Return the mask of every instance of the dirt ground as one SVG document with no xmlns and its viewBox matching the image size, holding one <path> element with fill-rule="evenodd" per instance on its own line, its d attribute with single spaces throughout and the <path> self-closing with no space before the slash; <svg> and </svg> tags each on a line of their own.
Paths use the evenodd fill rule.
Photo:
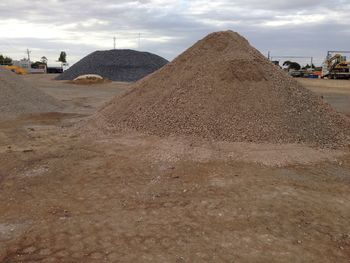
<svg viewBox="0 0 350 263">
<path fill-rule="evenodd" d="M 350 158 L 349 151 L 318 150 L 298 145 L 276 145 L 230 144 L 215 142 L 195 141 L 189 138 L 160 138 L 131 133 L 108 137 L 77 133 L 76 126 L 114 96 L 128 90 L 128 85 L 120 83 L 111 83 L 93 86 L 72 85 L 61 81 L 51 81 L 52 75 L 32 75 L 25 77 L 49 94 L 63 101 L 67 106 L 63 112 L 27 115 L 10 120 L 0 120 L 0 262 L 294 262 L 350 262 Z M 350 82 L 309 80 L 301 80 L 307 87 L 321 95 L 340 111 L 350 115 Z"/>
<path fill-rule="evenodd" d="M 335 108 L 339 111 L 344 113 L 350 117 L 350 80 L 330 80 L 314 79 L 298 78 L 297 80 L 305 86 L 316 93 L 319 94 Z"/>
</svg>

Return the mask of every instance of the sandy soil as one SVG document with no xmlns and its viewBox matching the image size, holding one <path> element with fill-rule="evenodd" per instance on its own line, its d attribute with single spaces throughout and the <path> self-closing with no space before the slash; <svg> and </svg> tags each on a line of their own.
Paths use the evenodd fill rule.
<svg viewBox="0 0 350 263">
<path fill-rule="evenodd" d="M 189 138 L 175 138 L 161 139 L 134 133 L 118 134 L 112 137 L 77 135 L 74 127 L 112 97 L 128 89 L 127 85 L 116 83 L 94 86 L 73 85 L 49 80 L 52 76 L 24 76 L 36 83 L 39 88 L 66 103 L 67 107 L 63 112 L 22 116 L 16 119 L 0 120 L 0 262 L 350 262 L 350 157 L 348 152 L 325 150 L 321 151 L 303 146 L 285 145 L 230 144 L 200 141 L 193 141 Z M 350 92 L 331 92 L 335 99 L 329 101 L 333 106 L 344 109 L 340 102 L 343 96 L 350 96 Z"/>
<path fill-rule="evenodd" d="M 70 81 L 55 81 L 56 74 L 51 74 L 47 75 L 25 75 L 24 78 L 32 82 L 38 88 L 42 90 L 65 103 L 67 107 L 63 111 L 69 113 L 75 112 L 82 114 L 91 114 L 95 112 L 96 108 L 107 102 L 114 96 L 128 89 L 129 84 L 117 82 L 105 83 L 97 85 L 75 85 L 68 82 Z"/>
</svg>

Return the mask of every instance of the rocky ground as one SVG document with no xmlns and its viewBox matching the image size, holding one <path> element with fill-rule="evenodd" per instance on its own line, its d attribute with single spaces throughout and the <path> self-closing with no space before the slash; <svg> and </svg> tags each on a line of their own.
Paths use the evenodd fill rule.
<svg viewBox="0 0 350 263">
<path fill-rule="evenodd" d="M 40 89 L 68 105 L 63 112 L 34 114 L 0 122 L 0 262 L 350 262 L 350 152 L 322 151 L 294 145 L 219 144 L 202 141 L 193 142 L 185 138 L 160 138 L 133 133 L 125 134 L 121 133 L 108 137 L 92 137 L 76 133 L 76 125 L 115 95 L 128 90 L 128 86 L 119 82 L 95 86 L 85 86 L 68 84 L 51 80 L 49 76 L 24 76 L 35 82 Z M 313 87 L 314 83 L 310 81 L 307 86 L 325 97 L 336 108 L 350 115 L 350 108 L 342 104 L 343 98 L 350 95 L 350 81 L 341 91 L 320 85 Z"/>
</svg>

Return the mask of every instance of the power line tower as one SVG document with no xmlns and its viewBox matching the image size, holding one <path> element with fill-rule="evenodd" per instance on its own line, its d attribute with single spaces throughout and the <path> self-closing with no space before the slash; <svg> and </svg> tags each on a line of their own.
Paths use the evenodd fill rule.
<svg viewBox="0 0 350 263">
<path fill-rule="evenodd" d="M 26 52 L 28 59 L 29 62 L 30 60 L 30 55 L 31 51 L 27 48 Z"/>
<path fill-rule="evenodd" d="M 116 37 L 114 35 L 113 39 L 114 43 L 114 49 L 116 49 Z"/>
</svg>

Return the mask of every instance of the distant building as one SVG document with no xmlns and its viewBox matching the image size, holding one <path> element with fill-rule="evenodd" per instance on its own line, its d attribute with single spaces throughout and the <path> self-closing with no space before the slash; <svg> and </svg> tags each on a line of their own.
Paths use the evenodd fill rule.
<svg viewBox="0 0 350 263">
<path fill-rule="evenodd" d="M 14 60 L 13 62 L 13 66 L 17 66 L 22 68 L 28 72 L 28 73 L 33 74 L 41 74 L 46 73 L 46 66 L 42 66 L 38 68 L 33 68 L 31 67 L 32 63 L 30 60 L 24 58 L 18 61 L 19 60 Z"/>
<path fill-rule="evenodd" d="M 13 66 L 17 66 L 22 68 L 28 71 L 31 67 L 32 62 L 30 60 L 23 58 L 25 59 L 22 59 L 18 61 L 19 60 L 14 60 L 13 62 Z"/>
<path fill-rule="evenodd" d="M 24 58 L 20 60 L 14 60 L 13 62 L 13 66 L 21 67 L 22 68 L 27 72 L 30 74 L 49 73 L 61 73 L 68 68 L 69 68 L 69 64 L 68 63 L 54 62 L 49 63 L 47 66 L 43 65 L 39 65 L 38 67 L 34 68 L 32 68 L 32 66 L 33 62 L 27 59 Z"/>
</svg>

